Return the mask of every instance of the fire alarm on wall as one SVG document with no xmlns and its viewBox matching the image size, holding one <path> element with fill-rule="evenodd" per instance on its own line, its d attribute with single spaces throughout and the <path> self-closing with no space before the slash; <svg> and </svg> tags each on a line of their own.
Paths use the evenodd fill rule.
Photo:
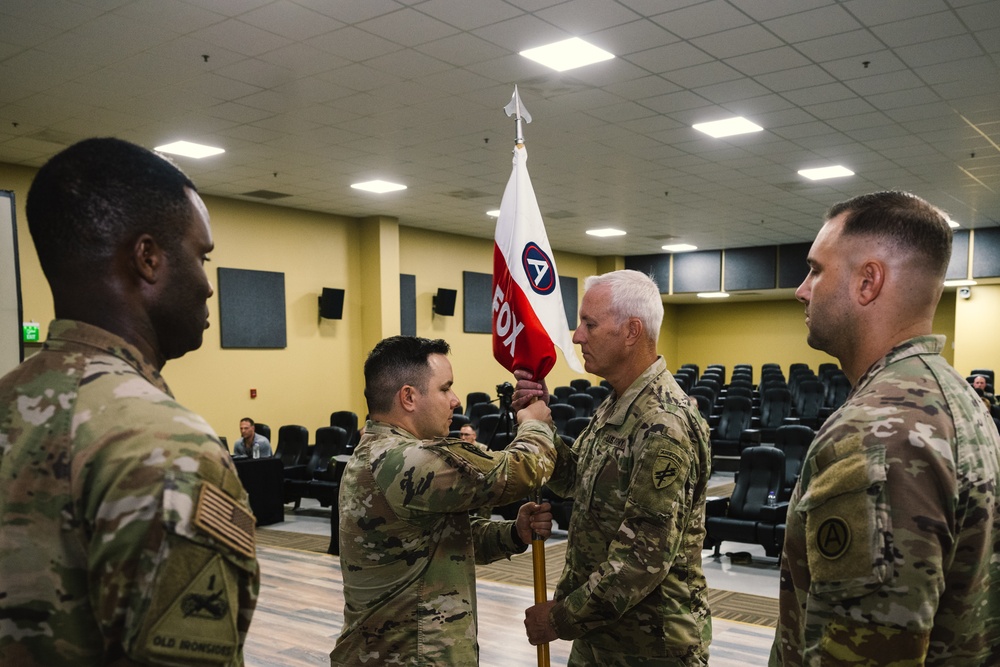
<svg viewBox="0 0 1000 667">
<path fill-rule="evenodd" d="M 255 388 L 251 388 L 250 391 L 250 398 L 254 400 L 257 396 L 257 391 Z"/>
<path fill-rule="evenodd" d="M 957 292 L 958 296 L 963 299 L 969 299 L 971 296 L 971 288 L 967 286 L 959 288 Z"/>
</svg>

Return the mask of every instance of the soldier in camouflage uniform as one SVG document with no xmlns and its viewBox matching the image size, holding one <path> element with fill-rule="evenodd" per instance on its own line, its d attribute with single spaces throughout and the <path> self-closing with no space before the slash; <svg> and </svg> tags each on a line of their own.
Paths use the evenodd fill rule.
<svg viewBox="0 0 1000 667">
<path fill-rule="evenodd" d="M 30 230 L 54 299 L 56 316 L 43 349 L 0 380 L 0 664 L 24 667 L 81 667 L 117 664 L 178 665 L 243 665 L 242 648 L 258 592 L 253 518 L 227 452 L 205 421 L 175 401 L 159 371 L 166 362 L 200 346 L 207 321 L 207 299 L 213 293 L 202 264 L 212 245 L 207 212 L 190 181 L 165 159 L 137 146 L 109 138 L 81 142 L 54 157 L 36 176 L 26 203 Z"/>
<path fill-rule="evenodd" d="M 553 600 L 527 609 L 525 623 L 530 643 L 537 644 L 558 638 L 575 640 L 568 663 L 572 667 L 707 665 L 711 628 L 706 581 L 701 567 L 706 489 L 710 473 L 708 426 L 673 379 L 655 348 L 663 313 L 658 287 L 649 277 L 634 271 L 618 271 L 587 279 L 574 342 L 581 344 L 586 370 L 608 379 L 614 390 L 573 445 L 570 465 L 560 464 L 548 486 L 557 493 L 575 499 L 568 537 L 567 560 Z M 531 381 L 529 374 L 519 371 L 514 406 L 546 394 L 544 385 Z"/>
<path fill-rule="evenodd" d="M 916 665 L 993 666 L 1000 664 L 1000 596 L 1000 531 L 996 489 L 1000 458 L 1000 438 L 980 398 L 940 355 L 945 337 L 929 335 L 950 256 L 952 233 L 940 211 L 907 193 L 881 192 L 833 206 L 808 255 L 811 270 L 795 296 L 805 303 L 809 345 L 838 357 L 854 387 L 846 403 L 823 425 L 806 457 L 799 482 L 790 500 L 781 573 L 779 622 L 770 665 Z"/>
<path fill-rule="evenodd" d="M 518 412 L 518 437 L 506 450 L 495 452 L 447 436 L 453 410 L 460 402 L 452 389 L 452 371 L 445 341 L 399 336 L 383 340 L 373 349 L 365 365 L 366 394 L 371 420 L 343 475 L 340 492 L 340 555 L 345 597 L 344 629 L 331 655 L 331 665 L 478 665 L 475 583 L 475 563 L 487 563 L 524 551 L 533 531 L 548 536 L 552 517 L 547 504 L 524 503 L 515 521 L 490 521 L 488 517 L 470 516 L 470 510 L 520 499 L 549 479 L 555 463 L 554 429 L 547 406 L 540 403 Z"/>
</svg>

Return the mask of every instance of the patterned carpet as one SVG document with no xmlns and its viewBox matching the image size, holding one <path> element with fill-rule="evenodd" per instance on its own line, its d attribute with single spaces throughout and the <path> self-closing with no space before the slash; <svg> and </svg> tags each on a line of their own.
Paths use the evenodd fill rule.
<svg viewBox="0 0 1000 667">
<path fill-rule="evenodd" d="M 709 599 L 713 617 L 775 628 L 778 608 L 777 600 L 749 594 L 709 589 Z M 485 580 L 532 587 L 533 573 L 531 549 L 523 554 L 516 555 L 509 561 L 503 560 L 487 565 L 477 566 L 477 577 Z M 294 533 L 266 528 L 257 529 L 257 541 L 259 545 L 321 553 L 326 553 L 329 543 L 329 537 Z M 550 592 L 554 589 L 560 575 L 565 558 L 566 540 L 552 538 L 545 543 L 546 576 L 547 586 Z"/>
</svg>

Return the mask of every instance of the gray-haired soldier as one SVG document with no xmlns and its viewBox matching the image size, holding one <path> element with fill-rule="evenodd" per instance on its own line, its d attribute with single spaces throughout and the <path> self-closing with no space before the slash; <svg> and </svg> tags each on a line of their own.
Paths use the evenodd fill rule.
<svg viewBox="0 0 1000 667">
<path fill-rule="evenodd" d="M 810 272 L 795 294 L 805 304 L 809 344 L 838 358 L 854 387 L 847 401 L 821 428 L 804 461 L 801 478 L 791 497 L 781 569 L 780 614 L 770 665 L 929 665 L 994 666 L 1000 664 L 1000 573 L 1000 535 L 996 488 L 1000 462 L 1000 437 L 979 396 L 940 355 L 945 337 L 930 335 L 950 256 L 952 233 L 941 212 L 916 196 L 899 192 L 879 192 L 833 206 L 808 255 Z"/>
<path fill-rule="evenodd" d="M 587 371 L 608 379 L 614 390 L 576 440 L 566 466 L 561 463 L 549 485 L 554 492 L 576 499 L 569 528 L 566 563 L 553 600 L 527 609 L 525 623 L 529 641 L 536 644 L 559 638 L 575 640 L 567 665 L 666 667 L 707 664 L 711 630 L 706 581 L 701 567 L 706 491 L 710 473 L 709 428 L 673 378 L 655 348 L 664 311 L 658 287 L 652 279 L 636 271 L 624 270 L 587 278 L 574 342 L 580 344 Z M 520 370 L 513 405 L 548 396 L 545 387 Z"/>
<path fill-rule="evenodd" d="M 541 486 L 551 476 L 556 458 L 554 430 L 547 405 L 540 402 L 518 412 L 518 436 L 506 450 L 497 452 L 448 436 L 453 410 L 460 402 L 452 389 L 453 377 L 446 341 L 400 336 L 384 339 L 372 350 L 365 364 L 366 397 L 370 416 L 363 436 L 344 472 L 340 493 L 340 554 L 345 600 L 343 632 L 331 654 L 331 665 L 478 665 L 475 563 L 487 563 L 524 551 L 533 531 L 546 537 L 552 530 L 549 504 L 524 503 L 514 521 L 490 521 L 488 516 L 470 516 L 470 510 L 513 502 Z"/>
<path fill-rule="evenodd" d="M 213 292 L 203 265 L 213 246 L 207 211 L 189 179 L 165 159 L 143 148 L 112 138 L 81 141 L 52 158 L 37 174 L 26 201 L 29 227 L 53 296 L 56 314 L 43 349 L 0 380 L 0 664 L 24 667 L 72 667 L 120 664 L 169 665 L 243 665 L 242 649 L 259 587 L 253 518 L 229 455 L 205 421 L 175 401 L 159 372 L 167 361 L 200 347 L 208 320 L 207 300 Z"/>
</svg>

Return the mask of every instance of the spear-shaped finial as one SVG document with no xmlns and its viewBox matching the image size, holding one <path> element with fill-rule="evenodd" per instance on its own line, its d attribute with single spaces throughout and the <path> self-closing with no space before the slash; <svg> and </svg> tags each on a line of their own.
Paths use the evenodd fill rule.
<svg viewBox="0 0 1000 667">
<path fill-rule="evenodd" d="M 523 145 L 524 141 L 521 122 L 523 118 L 525 122 L 530 123 L 532 119 L 530 114 L 523 105 L 520 99 L 516 85 L 510 102 L 503 109 L 509 117 L 514 115 L 515 121 L 515 130 L 516 134 L 515 141 L 516 145 Z"/>
</svg>

